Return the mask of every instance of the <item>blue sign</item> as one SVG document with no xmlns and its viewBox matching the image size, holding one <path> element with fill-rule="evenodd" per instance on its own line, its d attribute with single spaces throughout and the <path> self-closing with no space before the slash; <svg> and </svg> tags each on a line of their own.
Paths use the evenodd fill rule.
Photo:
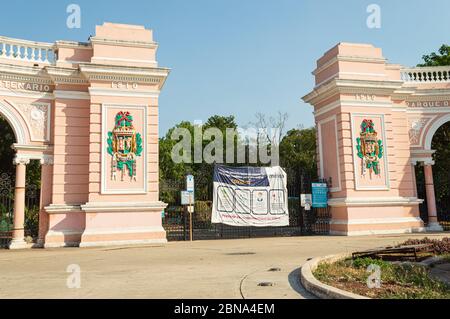
<svg viewBox="0 0 450 319">
<path fill-rule="evenodd" d="M 326 183 L 312 183 L 312 207 L 315 208 L 326 208 L 328 205 L 328 187 Z"/>
<path fill-rule="evenodd" d="M 195 185 L 194 184 L 194 176 L 192 175 L 188 175 L 186 178 L 186 191 L 189 192 L 194 192 Z"/>
</svg>

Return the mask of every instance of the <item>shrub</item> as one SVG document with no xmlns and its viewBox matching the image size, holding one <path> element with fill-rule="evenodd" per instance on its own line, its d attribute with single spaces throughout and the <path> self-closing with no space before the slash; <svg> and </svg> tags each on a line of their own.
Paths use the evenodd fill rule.
<svg viewBox="0 0 450 319">
<path fill-rule="evenodd" d="M 195 217 L 198 222 L 209 223 L 211 223 L 212 203 L 212 201 L 196 201 L 195 204 Z"/>
<path fill-rule="evenodd" d="M 368 258 L 356 258 L 358 259 L 353 260 L 353 266 L 356 268 L 362 268 L 366 269 L 371 265 L 377 265 L 382 269 L 386 269 L 389 267 L 389 263 L 385 261 L 376 259 Z"/>
<path fill-rule="evenodd" d="M 30 208 L 25 208 L 25 228 L 27 232 L 28 233 L 34 238 L 38 237 L 39 227 L 39 208 L 40 207 L 37 206 Z"/>
</svg>

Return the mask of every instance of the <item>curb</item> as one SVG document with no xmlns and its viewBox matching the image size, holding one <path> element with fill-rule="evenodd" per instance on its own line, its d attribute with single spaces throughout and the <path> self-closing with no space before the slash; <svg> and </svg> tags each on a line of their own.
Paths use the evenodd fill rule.
<svg viewBox="0 0 450 319">
<path fill-rule="evenodd" d="M 332 255 L 324 257 L 318 257 L 308 261 L 301 267 L 301 280 L 302 284 L 306 290 L 319 298 L 324 299 L 372 299 L 367 297 L 362 296 L 349 292 L 327 285 L 321 282 L 314 277 L 313 272 L 318 266 L 322 262 L 332 263 L 334 262 L 351 256 L 351 254 L 346 253 L 344 254 Z"/>
</svg>

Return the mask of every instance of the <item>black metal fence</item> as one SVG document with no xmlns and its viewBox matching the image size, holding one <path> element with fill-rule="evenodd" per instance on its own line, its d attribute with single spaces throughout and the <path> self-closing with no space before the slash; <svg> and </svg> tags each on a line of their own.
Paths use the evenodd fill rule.
<svg viewBox="0 0 450 319">
<path fill-rule="evenodd" d="M 3 248 L 8 246 L 12 236 L 14 212 L 14 200 L 15 176 L 7 173 L 2 173 L 0 176 L 0 247 Z M 37 239 L 39 228 L 39 216 L 40 194 L 40 187 L 39 185 L 27 183 L 25 197 L 25 235 L 33 240 Z"/>
<path fill-rule="evenodd" d="M 306 174 L 299 170 L 286 170 L 288 178 L 288 202 L 290 225 L 285 227 L 238 227 L 211 223 L 213 192 L 213 182 L 209 179 L 196 178 L 196 194 L 195 212 L 192 216 L 192 231 L 194 240 L 229 239 L 268 237 L 280 237 L 310 235 L 328 235 L 329 231 L 330 212 L 328 208 L 318 209 L 313 208 L 307 212 L 301 205 L 300 194 L 311 193 L 311 183 L 316 181 Z M 163 199 L 169 204 L 164 213 L 163 223 L 169 241 L 179 241 L 190 240 L 190 214 L 180 204 L 180 193 L 185 187 L 185 181 L 160 181 L 160 191 Z M 319 182 L 329 182 L 321 180 Z"/>
<path fill-rule="evenodd" d="M 7 246 L 11 238 L 11 234 L 13 222 L 13 215 L 14 193 L 14 181 L 9 174 L 4 173 L 0 175 L 0 247 L 4 247 Z"/>
</svg>

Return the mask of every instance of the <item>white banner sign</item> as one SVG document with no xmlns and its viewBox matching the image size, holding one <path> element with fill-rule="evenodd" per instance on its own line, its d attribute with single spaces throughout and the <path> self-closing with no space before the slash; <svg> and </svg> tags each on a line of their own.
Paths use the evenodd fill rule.
<svg viewBox="0 0 450 319">
<path fill-rule="evenodd" d="M 260 168 L 258 167 L 232 167 L 216 166 L 214 173 L 214 197 L 212 215 L 212 223 L 221 223 L 233 226 L 255 226 L 259 227 L 274 226 L 289 226 L 289 221 L 287 183 L 287 179 L 286 174 L 281 167 Z"/>
</svg>

